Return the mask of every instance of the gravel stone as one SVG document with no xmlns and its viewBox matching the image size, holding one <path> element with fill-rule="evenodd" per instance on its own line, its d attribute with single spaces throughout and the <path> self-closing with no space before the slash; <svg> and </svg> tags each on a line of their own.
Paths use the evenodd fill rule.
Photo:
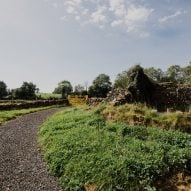
<svg viewBox="0 0 191 191">
<path fill-rule="evenodd" d="M 49 109 L 46 110 L 30 114 L 20 117 L 5 124 L 0 127 L 0 191 L 63 191 L 58 186 L 57 178 L 53 177 L 48 173 L 46 165 L 42 158 L 37 142 L 37 134 L 39 126 L 51 115 L 59 109 Z"/>
</svg>

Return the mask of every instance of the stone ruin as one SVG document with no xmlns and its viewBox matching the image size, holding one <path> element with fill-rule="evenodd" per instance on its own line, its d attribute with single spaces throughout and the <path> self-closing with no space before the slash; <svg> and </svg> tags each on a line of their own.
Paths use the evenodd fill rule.
<svg viewBox="0 0 191 191">
<path fill-rule="evenodd" d="M 145 103 L 150 106 L 155 108 L 159 111 L 166 111 L 168 107 L 172 110 L 176 110 L 187 111 L 191 109 L 191 84 L 175 84 L 170 82 L 162 83 L 157 83 L 148 78 L 148 76 L 144 74 L 143 70 L 141 67 L 132 72 L 132 73 L 130 77 L 130 81 L 129 86 L 125 89 L 114 89 L 108 93 L 108 94 L 107 98 L 97 100 L 95 97 L 93 101 L 91 100 L 95 106 L 97 102 L 98 103 L 103 102 L 108 102 L 112 104 L 113 105 L 119 105 L 127 103 Z"/>
<path fill-rule="evenodd" d="M 145 103 L 155 108 L 160 111 L 166 111 L 168 107 L 174 110 L 180 110 L 182 111 L 189 110 L 191 105 L 191 84 L 183 85 L 178 85 L 171 83 L 161 83 L 156 86 L 156 87 L 154 91 L 152 92 L 152 96 L 151 101 Z M 108 93 L 108 96 L 105 101 L 109 102 L 113 105 L 119 105 L 127 103 L 131 103 L 140 102 L 142 101 L 135 101 L 132 96 L 128 89 L 115 89 Z"/>
</svg>

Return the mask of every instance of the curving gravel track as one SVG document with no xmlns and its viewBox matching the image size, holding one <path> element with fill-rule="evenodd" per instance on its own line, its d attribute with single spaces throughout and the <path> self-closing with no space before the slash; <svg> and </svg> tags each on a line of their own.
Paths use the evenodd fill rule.
<svg viewBox="0 0 191 191">
<path fill-rule="evenodd" d="M 41 125 L 46 118 L 51 115 L 59 109 L 50 109 L 30 114 L 20 117 L 19 118 L 9 122 L 7 124 L 0 126 L 0 191 L 61 191 L 62 189 L 57 186 L 57 180 L 53 177 L 48 174 L 46 166 L 42 159 L 37 143 L 37 133 L 39 125 Z"/>
</svg>

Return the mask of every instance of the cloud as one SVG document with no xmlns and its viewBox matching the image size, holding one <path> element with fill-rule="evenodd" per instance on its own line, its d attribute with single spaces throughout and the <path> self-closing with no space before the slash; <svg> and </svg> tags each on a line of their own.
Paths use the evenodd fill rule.
<svg viewBox="0 0 191 191">
<path fill-rule="evenodd" d="M 113 7 L 116 7 L 114 8 L 109 10 L 113 10 L 116 17 L 115 17 L 116 19 L 111 22 L 111 26 L 114 27 L 125 27 L 127 32 L 129 33 L 133 33 L 143 38 L 143 37 L 145 38 L 149 36 L 149 33 L 144 31 L 146 27 L 146 23 L 148 22 L 149 18 L 154 10 L 155 9 L 144 7 L 146 6 L 139 5 L 139 6 L 132 4 L 129 5 L 129 6 L 122 10 L 122 7 L 125 7 L 123 3 L 122 5 L 122 2 L 125 3 L 121 0 L 119 0 L 118 3 L 115 4 L 114 2 Z M 115 0 L 111 0 L 113 1 Z"/>
<path fill-rule="evenodd" d="M 140 30 L 138 29 L 144 28 L 145 24 L 148 20 L 150 15 L 151 15 L 154 10 L 155 9 L 150 9 L 142 6 L 134 7 L 136 6 L 132 5 L 128 8 L 127 14 L 125 18 L 125 24 L 127 25 L 128 31 L 128 32 L 135 31 L 133 32 Z"/>
<path fill-rule="evenodd" d="M 160 22 L 158 23 L 166 23 L 171 20 L 172 20 L 177 17 L 181 15 L 187 13 L 185 11 L 181 11 L 179 10 L 177 11 L 173 14 L 166 16 L 165 16 L 161 18 L 160 17 L 158 21 Z"/>
<path fill-rule="evenodd" d="M 143 4 L 144 0 L 63 0 L 63 5 L 64 11 L 62 17 L 63 18 L 67 17 L 68 15 L 75 20 L 86 24 L 82 26 L 86 26 L 88 24 L 92 24 L 96 25 L 100 28 L 110 28 L 111 30 L 116 27 L 126 31 L 127 33 L 131 33 L 137 36 L 138 35 L 134 33 L 145 34 L 141 37 L 146 37 L 149 32 L 144 30 L 146 30 L 146 26 L 154 9 L 147 6 Z M 58 0 L 53 0 L 56 1 Z"/>
<path fill-rule="evenodd" d="M 110 11 L 114 12 L 114 14 L 118 17 L 123 17 L 126 13 L 125 1 L 123 0 L 110 0 Z"/>
<path fill-rule="evenodd" d="M 93 12 L 91 15 L 91 20 L 93 23 L 102 24 L 107 22 L 107 19 L 105 14 L 104 13 L 105 9 L 106 11 L 106 7 L 100 7 L 96 10 L 98 11 Z"/>
<path fill-rule="evenodd" d="M 82 1 L 83 0 L 64 0 L 63 3 L 64 1 L 64 6 L 66 10 L 67 13 L 70 14 L 79 14 L 79 11 L 81 7 Z"/>
<path fill-rule="evenodd" d="M 111 22 L 111 26 L 113 27 L 117 27 L 123 25 L 124 24 L 123 20 L 115 20 Z"/>
</svg>

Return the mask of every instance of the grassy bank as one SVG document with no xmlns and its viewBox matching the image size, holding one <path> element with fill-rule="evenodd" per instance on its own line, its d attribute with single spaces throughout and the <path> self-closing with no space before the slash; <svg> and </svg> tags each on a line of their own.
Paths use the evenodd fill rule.
<svg viewBox="0 0 191 191">
<path fill-rule="evenodd" d="M 51 106 L 47 106 L 49 107 L 41 107 L 29 109 L 12 110 L 8 111 L 0 111 L 0 125 L 6 122 L 7 121 L 8 121 L 22 115 L 35 112 L 51 108 Z"/>
<path fill-rule="evenodd" d="M 191 135 L 175 131 L 156 128 L 149 128 L 141 126 L 135 126 L 131 127 L 125 124 L 115 123 L 107 124 L 104 118 L 99 114 L 100 110 L 86 108 L 84 109 L 68 109 L 62 112 L 56 114 L 43 124 L 39 133 L 39 142 L 43 149 L 45 159 L 47 162 L 51 173 L 59 177 L 59 182 L 65 190 L 74 190 L 78 191 L 82 190 L 91 191 L 99 190 L 104 191 L 131 191 L 156 190 L 159 185 L 158 180 L 162 177 L 166 177 L 169 173 L 174 174 L 191 170 Z"/>
<path fill-rule="evenodd" d="M 187 113 L 179 112 L 170 112 L 160 113 L 153 109 L 149 108 L 145 105 L 141 104 L 124 104 L 126 105 L 116 106 L 106 105 L 102 107 L 102 114 L 108 121 L 113 122 L 121 123 L 125 123 L 129 125 L 138 125 L 152 127 L 159 127 L 164 129 L 168 129 L 179 130 L 185 132 L 191 133 L 191 114 Z"/>
</svg>

